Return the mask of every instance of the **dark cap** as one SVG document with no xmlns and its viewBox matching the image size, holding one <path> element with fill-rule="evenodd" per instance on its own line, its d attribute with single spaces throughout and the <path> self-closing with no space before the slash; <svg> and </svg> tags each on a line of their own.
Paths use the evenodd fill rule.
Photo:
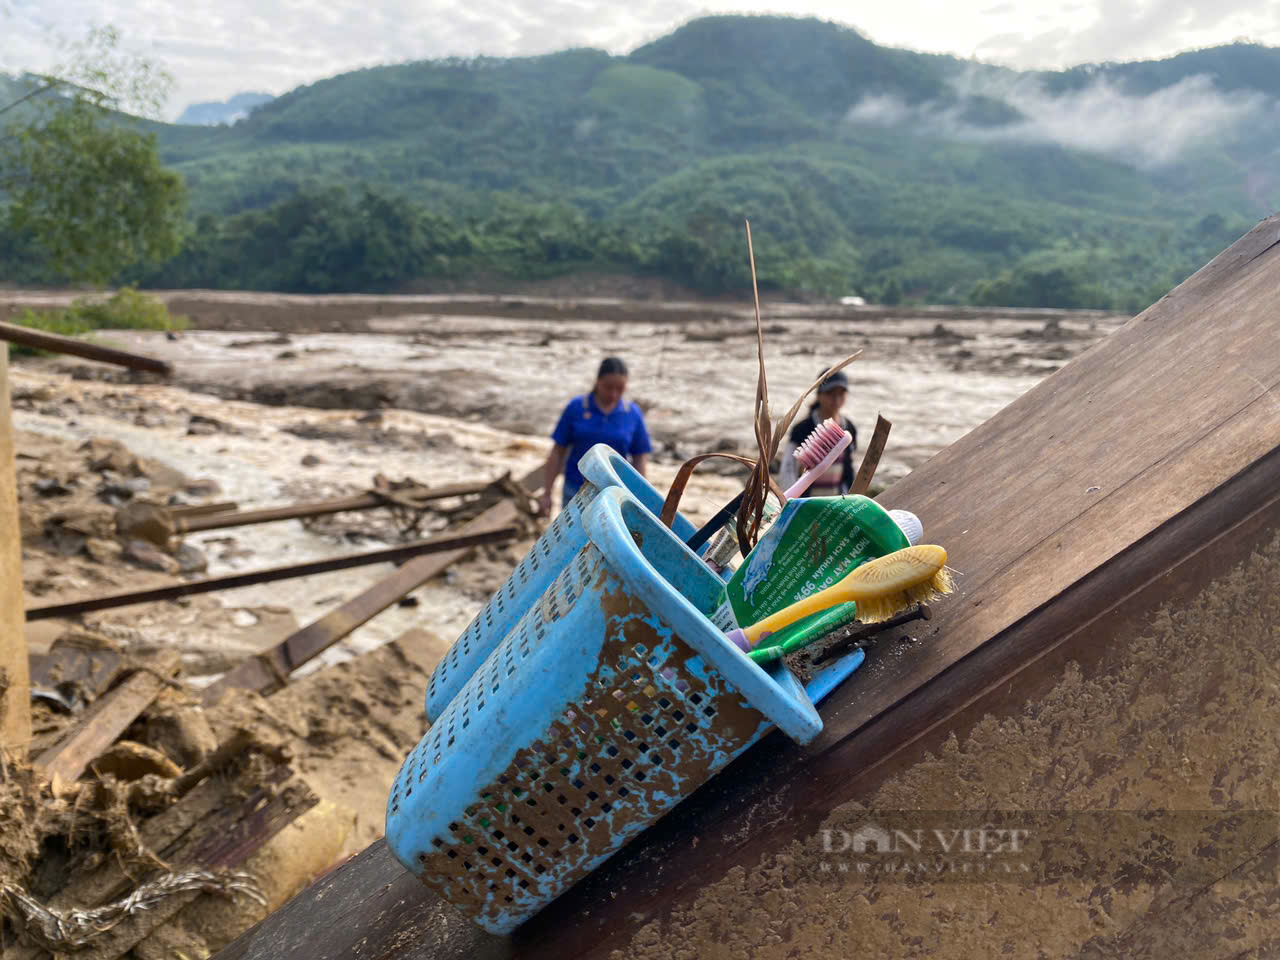
<svg viewBox="0 0 1280 960">
<path fill-rule="evenodd" d="M 817 389 L 818 394 L 826 392 L 833 389 L 848 389 L 848 379 L 843 371 L 837 371 L 821 382 Z"/>
</svg>

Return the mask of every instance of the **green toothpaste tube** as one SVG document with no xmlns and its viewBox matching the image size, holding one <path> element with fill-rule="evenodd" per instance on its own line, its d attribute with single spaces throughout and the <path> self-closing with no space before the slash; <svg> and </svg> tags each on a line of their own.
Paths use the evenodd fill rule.
<svg viewBox="0 0 1280 960">
<path fill-rule="evenodd" d="M 803 498 L 789 500 L 774 523 L 727 582 L 723 599 L 711 619 L 726 632 L 752 624 L 810 594 L 834 584 L 859 565 L 919 542 L 923 532 L 919 520 L 908 511 L 887 510 L 863 495 Z"/>
</svg>

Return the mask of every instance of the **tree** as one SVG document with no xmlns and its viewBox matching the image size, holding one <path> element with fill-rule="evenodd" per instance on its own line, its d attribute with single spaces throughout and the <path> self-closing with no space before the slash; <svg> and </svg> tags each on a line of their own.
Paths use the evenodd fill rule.
<svg viewBox="0 0 1280 960">
<path fill-rule="evenodd" d="M 165 260 L 181 248 L 186 190 L 180 177 L 161 166 L 154 137 L 123 111 L 155 113 L 164 101 L 170 80 L 150 63 L 121 53 L 116 32 L 108 28 L 92 31 L 67 64 L 46 75 L 27 75 L 27 91 L 0 109 L 12 118 L 0 135 L 0 219 L 12 233 L 29 238 L 42 251 L 57 274 L 67 279 L 103 282 L 142 260 Z"/>
</svg>

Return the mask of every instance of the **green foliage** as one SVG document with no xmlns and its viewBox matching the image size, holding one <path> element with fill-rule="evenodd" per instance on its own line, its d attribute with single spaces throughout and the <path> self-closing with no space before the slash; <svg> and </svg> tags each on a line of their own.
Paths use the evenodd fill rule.
<svg viewBox="0 0 1280 960">
<path fill-rule="evenodd" d="M 68 278 L 101 282 L 138 261 L 165 259 L 179 250 L 182 224 L 183 186 L 179 176 L 160 165 L 154 137 L 118 124 L 106 123 L 95 106 L 74 101 L 49 114 L 44 121 L 15 128 L 0 149 L 0 184 L 8 194 L 6 213 L 9 229 L 16 233 L 27 232 L 44 251 L 53 270 Z"/>
<path fill-rule="evenodd" d="M 156 298 L 142 294 L 130 287 L 124 287 L 105 300 L 79 298 L 66 309 L 43 311 L 23 310 L 14 320 L 18 324 L 62 336 L 81 336 L 96 330 L 115 329 L 181 330 L 188 326 L 188 317 L 170 314 L 165 304 Z M 16 344 L 10 344 L 10 354 L 43 352 Z"/>
<path fill-rule="evenodd" d="M 814 19 L 719 16 L 699 19 L 623 58 L 581 48 L 543 57 L 450 59 L 360 70 L 293 90 L 228 128 L 151 125 L 164 161 L 184 177 L 193 211 L 188 234 L 176 258 L 159 248 L 115 277 L 141 284 L 302 291 L 390 291 L 542 277 L 579 269 L 654 272 L 705 292 L 746 294 L 750 287 L 742 220 L 751 219 L 761 286 L 795 292 L 947 303 L 1089 305 L 1138 310 L 1215 255 L 1280 200 L 1280 181 L 1260 174 L 1280 148 L 1280 124 L 1267 123 L 1191 148 L 1157 172 L 1112 156 L 1008 137 L 1027 117 L 1000 97 L 961 81 L 971 76 L 1017 79 L 1013 71 L 878 46 L 853 30 Z M 1100 79 L 1135 96 L 1211 73 L 1219 90 L 1280 96 L 1277 50 L 1236 45 L 1138 64 L 1112 64 L 1038 75 L 1050 91 L 1071 92 Z M 15 278 L 38 274 L 49 265 L 30 254 L 36 223 L 14 221 L 0 240 L 0 261 Z M 899 123 L 853 121 L 849 109 L 867 96 L 921 108 Z M 944 115 L 968 126 L 963 137 L 928 119 Z"/>
<path fill-rule="evenodd" d="M 161 165 L 155 135 L 141 131 L 118 108 L 153 114 L 161 105 L 171 78 L 146 61 L 122 53 L 113 28 L 92 29 L 84 43 L 72 50 L 71 60 L 51 75 L 25 78 L 20 96 L 0 104 L 0 113 L 12 113 L 0 137 L 0 219 L 10 235 L 34 245 L 42 255 L 44 271 L 70 280 L 103 282 L 136 262 L 170 258 L 180 248 L 185 194 L 181 177 Z"/>
</svg>

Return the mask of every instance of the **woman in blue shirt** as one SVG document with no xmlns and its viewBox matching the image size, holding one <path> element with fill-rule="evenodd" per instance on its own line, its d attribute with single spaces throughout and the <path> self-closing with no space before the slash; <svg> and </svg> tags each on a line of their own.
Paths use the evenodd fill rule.
<svg viewBox="0 0 1280 960">
<path fill-rule="evenodd" d="M 641 475 L 646 474 L 647 456 L 652 448 L 642 412 L 638 406 L 624 399 L 628 373 L 626 365 L 618 357 L 607 357 L 600 365 L 593 389 L 588 393 L 573 398 L 564 409 L 551 436 L 554 444 L 544 467 L 543 491 L 540 500 L 542 512 L 550 513 L 552 486 L 562 469 L 565 474 L 562 503 L 568 503 L 584 481 L 577 465 L 580 459 L 595 443 L 606 443 L 629 460 Z"/>
</svg>

